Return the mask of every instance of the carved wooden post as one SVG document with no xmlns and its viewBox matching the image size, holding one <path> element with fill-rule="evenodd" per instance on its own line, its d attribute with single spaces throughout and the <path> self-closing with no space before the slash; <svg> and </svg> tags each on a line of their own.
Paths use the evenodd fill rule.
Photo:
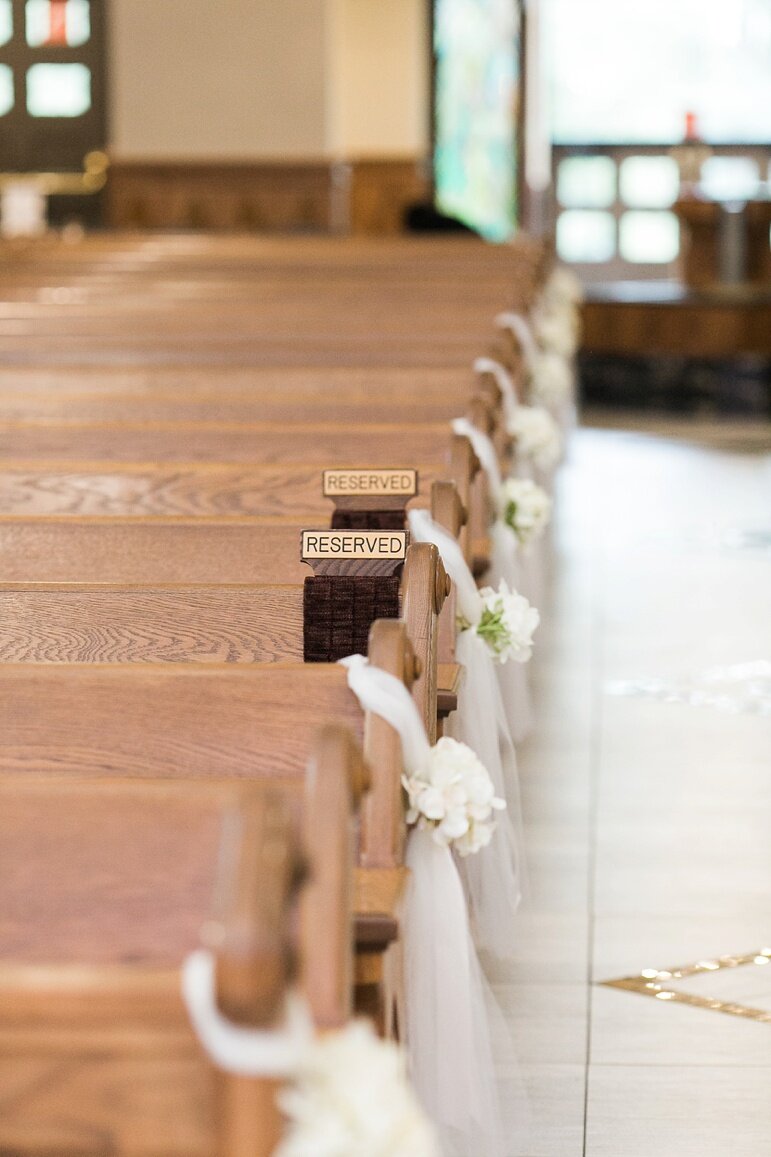
<svg viewBox="0 0 771 1157">
<path fill-rule="evenodd" d="M 290 913 L 303 871 L 296 828 L 286 801 L 276 793 L 258 791 L 245 793 L 238 807 L 225 818 L 214 917 L 205 930 L 205 942 L 216 958 L 216 1003 L 223 1017 L 241 1026 L 270 1030 L 280 1022 L 284 1009 L 284 998 L 294 967 L 290 938 L 292 924 Z M 268 1078 L 254 1078 L 220 1072 L 218 1079 L 219 1107 L 219 1157 L 269 1157 L 280 1140 L 283 1124 L 276 1100 L 279 1082 Z"/>
<path fill-rule="evenodd" d="M 342 1026 L 351 1016 L 354 978 L 353 969 L 354 932 L 353 928 L 355 843 L 354 816 L 369 782 L 369 774 L 360 751 L 349 732 L 343 727 L 331 725 L 320 732 L 307 770 L 304 821 L 304 843 L 310 866 L 310 878 L 301 898 L 301 967 L 302 985 L 313 1014 L 314 1023 L 320 1028 L 333 1028 Z"/>
</svg>

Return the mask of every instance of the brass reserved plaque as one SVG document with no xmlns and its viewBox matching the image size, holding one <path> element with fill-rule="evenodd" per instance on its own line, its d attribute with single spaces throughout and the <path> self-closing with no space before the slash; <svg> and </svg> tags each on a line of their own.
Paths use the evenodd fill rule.
<svg viewBox="0 0 771 1157">
<path fill-rule="evenodd" d="M 301 559 L 305 561 L 316 560 L 405 560 L 408 536 L 406 531 L 329 530 L 309 530 L 302 532 Z"/>
<path fill-rule="evenodd" d="M 332 498 L 363 495 L 378 496 L 396 496 L 402 498 L 414 497 L 418 491 L 418 474 L 416 469 L 331 469 L 323 471 L 323 496 Z"/>
</svg>

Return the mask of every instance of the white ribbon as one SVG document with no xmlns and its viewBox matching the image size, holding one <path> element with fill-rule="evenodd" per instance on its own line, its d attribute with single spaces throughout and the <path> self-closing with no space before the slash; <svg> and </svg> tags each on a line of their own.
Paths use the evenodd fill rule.
<svg viewBox="0 0 771 1157">
<path fill-rule="evenodd" d="M 504 797 L 507 802 L 509 819 L 517 833 L 519 829 L 519 792 L 513 744 L 526 736 L 532 729 L 533 717 L 526 665 L 512 662 L 496 666 L 487 646 L 472 629 L 459 635 L 459 644 L 465 634 L 473 635 L 476 652 L 480 649 L 487 654 L 474 660 L 477 664 L 486 666 L 497 677 L 506 723 L 505 730 L 501 731 L 496 700 L 489 697 L 483 700 L 478 710 L 466 711 L 462 702 L 465 718 L 462 731 L 456 735 L 474 749 L 495 781 L 494 769 L 483 755 L 490 736 L 498 736 L 503 767 Z M 454 537 L 431 518 L 427 510 L 417 509 L 408 513 L 409 530 L 414 541 L 429 542 L 437 547 L 446 570 L 455 585 L 457 593 L 457 608 L 461 616 L 474 627 L 481 619 L 482 601 L 470 570 Z M 516 539 L 511 529 L 499 522 L 493 526 L 493 585 L 497 586 L 501 577 L 506 578 L 511 589 L 517 589 L 518 563 Z M 485 676 L 484 685 L 490 686 Z"/>
<path fill-rule="evenodd" d="M 409 692 L 403 682 L 391 674 L 371 665 L 363 655 L 355 654 L 339 660 L 340 664 L 346 668 L 349 688 L 354 692 L 363 708 L 378 715 L 391 725 L 400 736 L 405 764 L 408 769 L 415 769 L 426 765 L 431 749 L 420 714 Z"/>
<path fill-rule="evenodd" d="M 527 664 L 510 662 L 503 665 L 497 665 L 496 673 L 503 701 L 510 734 L 514 743 L 520 743 L 532 732 L 534 720 L 529 675 Z M 524 554 L 520 549 L 515 533 L 507 524 L 497 521 L 493 526 L 491 534 L 491 565 L 486 580 L 496 589 L 503 578 L 511 590 L 515 590 L 528 596 L 523 579 L 527 572 L 527 565 Z"/>
<path fill-rule="evenodd" d="M 458 542 L 449 532 L 432 519 L 429 512 L 424 509 L 413 509 L 408 512 L 408 524 L 412 541 L 432 543 L 436 547 L 442 559 L 445 570 L 449 575 L 456 589 L 457 610 L 461 616 L 473 626 L 479 622 L 482 614 L 482 605 L 476 583 Z"/>
<path fill-rule="evenodd" d="M 524 357 L 529 369 L 533 370 L 539 354 L 539 349 L 530 324 L 522 314 L 512 311 L 500 313 L 494 320 L 499 329 L 507 329 L 516 337 L 520 344 Z"/>
<path fill-rule="evenodd" d="M 511 421 L 519 405 L 512 379 L 506 367 L 496 360 L 488 357 L 481 357 L 476 359 L 473 365 L 474 371 L 479 374 L 489 373 L 493 375 L 502 397 L 504 413 L 507 425 Z"/>
<path fill-rule="evenodd" d="M 490 438 L 465 418 L 453 419 L 452 426 L 454 433 L 467 437 L 487 476 L 494 502 L 498 504 L 501 485 L 501 474 L 496 450 Z"/>
<path fill-rule="evenodd" d="M 233 1023 L 223 1016 L 217 1007 L 215 995 L 215 960 L 210 952 L 200 949 L 189 954 L 182 966 L 182 993 L 191 1021 L 203 1048 L 217 1067 L 227 1072 L 246 1077 L 287 1078 L 295 1074 L 313 1040 L 313 1026 L 307 1007 L 298 995 L 290 993 L 286 996 L 284 1025 L 276 1030 L 248 1029 Z"/>
</svg>

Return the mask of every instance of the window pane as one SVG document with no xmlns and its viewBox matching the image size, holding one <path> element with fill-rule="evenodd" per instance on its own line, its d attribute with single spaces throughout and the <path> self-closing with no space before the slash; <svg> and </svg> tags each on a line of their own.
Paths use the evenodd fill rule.
<svg viewBox="0 0 771 1157">
<path fill-rule="evenodd" d="M 678 197 L 680 179 L 678 167 L 674 159 L 667 156 L 628 157 L 620 165 L 620 191 L 622 201 L 627 205 L 644 208 L 663 208 L 671 206 Z"/>
<path fill-rule="evenodd" d="M 68 0 L 64 3 L 50 0 L 26 0 L 26 33 L 27 43 L 31 46 L 80 46 L 90 39 L 90 7 L 89 0 Z"/>
<path fill-rule="evenodd" d="M 700 133 L 711 143 L 758 143 L 771 141 L 771 4 L 766 0 L 649 0 L 645 3 L 614 0 L 545 0 L 543 6 L 551 60 L 554 138 L 561 143 L 676 143 L 683 139 L 686 111 L 695 113 Z"/>
<path fill-rule="evenodd" d="M 0 64 L 0 116 L 7 114 L 14 107 L 14 88 L 13 71 L 7 64 Z"/>
<path fill-rule="evenodd" d="M 627 261 L 637 263 L 669 263 L 677 257 L 679 250 L 679 226 L 676 216 L 668 212 L 631 211 L 623 214 L 620 222 L 619 237 L 619 249 L 622 257 Z"/>
<path fill-rule="evenodd" d="M 90 82 L 91 78 L 90 70 L 82 64 L 57 64 L 41 63 L 32 66 L 27 73 L 27 109 L 32 116 L 67 117 L 76 117 L 86 112 L 91 106 Z"/>
<path fill-rule="evenodd" d="M 615 164 L 611 158 L 599 156 L 569 158 L 562 161 L 558 169 L 557 193 L 560 203 L 565 206 L 594 208 L 607 207 L 613 204 L 615 199 Z"/>
<path fill-rule="evenodd" d="M 569 210 L 560 214 L 557 223 L 557 250 L 561 259 L 570 262 L 602 262 L 610 260 L 615 253 L 615 222 L 611 213 L 596 211 Z"/>
<path fill-rule="evenodd" d="M 12 5 L 11 0 L 0 0 L 0 46 L 7 44 L 13 36 L 13 22 Z"/>
<path fill-rule="evenodd" d="M 741 200 L 757 196 L 760 177 L 759 163 L 750 157 L 710 157 L 702 166 L 700 188 L 709 197 L 722 201 L 736 199 Z"/>
</svg>

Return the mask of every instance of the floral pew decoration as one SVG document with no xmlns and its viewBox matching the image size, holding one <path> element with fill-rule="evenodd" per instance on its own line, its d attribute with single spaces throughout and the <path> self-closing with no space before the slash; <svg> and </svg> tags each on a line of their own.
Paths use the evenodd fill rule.
<svg viewBox="0 0 771 1157">
<path fill-rule="evenodd" d="M 476 888 L 468 866 L 488 862 L 504 827 L 505 805 L 489 772 L 469 746 L 447 736 L 431 746 L 413 699 L 401 680 L 373 666 L 360 654 L 339 661 L 347 668 L 349 685 L 364 709 L 382 716 L 400 736 L 406 772 L 403 779 L 410 827 L 404 860 L 410 872 L 402 924 L 403 1008 L 398 1010 L 400 1028 L 407 1048 L 409 1074 L 419 1098 L 437 1128 L 444 1157 L 467 1157 L 470 1153 L 501 1157 L 506 1153 L 491 1041 L 491 1022 L 495 1019 L 500 1034 L 500 1014 L 483 978 L 475 950 L 466 896 L 468 890 L 475 928 L 488 922 L 498 894 L 495 870 L 486 880 L 487 894 Z"/>
<path fill-rule="evenodd" d="M 409 513 L 410 531 L 414 541 L 430 541 L 437 547 L 456 588 L 456 658 L 464 673 L 457 709 L 447 720 L 445 732 L 467 744 L 486 767 L 498 792 L 506 801 L 508 809 L 488 855 L 465 866 L 478 945 L 502 959 L 512 958 L 516 950 L 515 915 L 521 898 L 524 864 L 516 755 L 510 727 L 511 716 L 518 725 L 523 724 L 520 675 L 532 653 L 533 635 L 539 623 L 538 611 L 502 580 L 497 588 L 478 589 L 456 539 L 421 509 Z"/>
<path fill-rule="evenodd" d="M 297 992 L 287 994 L 283 1023 L 271 1029 L 244 1028 L 227 1020 L 217 1008 L 214 956 L 200 949 L 188 957 L 183 968 L 182 993 L 192 1022 L 203 1048 L 219 1070 L 236 1076 L 282 1082 L 276 1100 L 286 1119 L 286 1131 L 273 1157 L 391 1157 L 397 1153 L 410 1157 L 441 1157 L 436 1132 L 411 1087 L 407 1073 L 405 1051 L 393 1042 L 378 1039 L 369 1023 L 360 1019 L 321 1034 L 316 1034 L 308 1005 Z"/>
<path fill-rule="evenodd" d="M 490 438 L 464 418 L 453 422 L 453 430 L 469 439 L 486 475 L 495 510 L 495 519 L 491 528 L 492 553 L 488 577 L 490 585 L 497 589 L 504 580 L 510 593 L 522 594 L 531 603 L 541 602 L 543 558 L 533 547 L 539 544 L 551 513 L 551 501 L 543 490 L 530 480 L 508 479 L 502 482 L 497 453 Z M 532 730 L 532 713 L 528 677 L 523 666 L 516 664 L 501 671 L 500 678 L 512 739 L 518 743 Z"/>
<path fill-rule="evenodd" d="M 529 401 L 548 409 L 564 430 L 571 425 L 575 399 L 575 375 L 574 362 L 581 335 L 580 306 L 583 294 L 580 284 L 566 269 L 558 268 L 553 271 L 528 316 L 511 311 L 499 314 L 495 320 L 498 327 L 510 332 L 522 351 L 528 382 Z"/>
<path fill-rule="evenodd" d="M 502 399 L 504 418 L 507 432 L 514 442 L 514 460 L 512 472 L 516 476 L 532 478 L 548 489 L 552 487 L 554 471 L 563 458 L 564 441 L 560 428 L 549 410 L 543 405 L 520 403 L 509 370 L 500 362 L 490 357 L 482 357 L 475 360 L 472 367 L 477 374 L 492 374 Z"/>
</svg>

